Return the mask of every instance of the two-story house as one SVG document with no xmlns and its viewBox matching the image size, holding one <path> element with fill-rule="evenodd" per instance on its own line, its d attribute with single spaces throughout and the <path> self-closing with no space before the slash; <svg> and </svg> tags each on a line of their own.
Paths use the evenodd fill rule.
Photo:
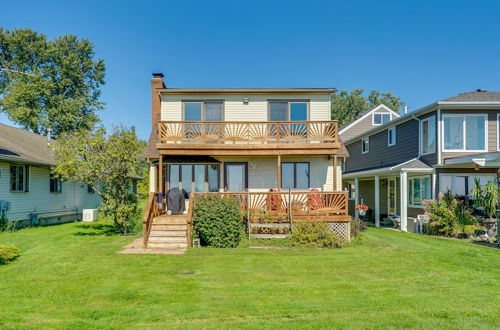
<svg viewBox="0 0 500 330">
<path fill-rule="evenodd" d="M 350 213 L 357 215 L 352 206 L 362 201 L 372 209 L 371 214 L 376 226 L 380 226 L 380 220 L 396 214 L 400 217 L 402 230 L 412 230 L 412 222 L 407 220 L 423 213 L 423 200 L 438 198 L 436 194 L 450 191 L 454 194 L 465 196 L 469 194 L 476 176 L 483 183 L 497 179 L 500 165 L 500 92 L 490 92 L 483 90 L 476 90 L 445 99 L 416 110 L 364 131 L 344 140 L 350 156 L 346 162 L 343 175 L 345 188 L 349 191 Z"/>
<path fill-rule="evenodd" d="M 162 74 L 152 74 L 152 131 L 146 155 L 150 164 L 150 192 L 163 195 L 171 188 L 183 189 L 188 197 L 188 213 L 193 194 L 209 193 L 239 195 L 245 210 L 273 212 L 269 205 L 271 200 L 280 201 L 281 212 L 290 212 L 297 208 L 295 220 L 310 213 L 320 214 L 325 205 L 311 205 L 311 200 L 329 204 L 331 214 L 322 214 L 330 219 L 351 220 L 347 213 L 347 193 L 341 191 L 341 164 L 347 155 L 339 138 L 337 122 L 331 120 L 330 97 L 335 90 L 330 88 L 274 88 L 192 89 L 166 88 Z M 149 246 L 162 246 L 151 239 Z M 330 192 L 329 197 L 318 192 Z"/>
</svg>

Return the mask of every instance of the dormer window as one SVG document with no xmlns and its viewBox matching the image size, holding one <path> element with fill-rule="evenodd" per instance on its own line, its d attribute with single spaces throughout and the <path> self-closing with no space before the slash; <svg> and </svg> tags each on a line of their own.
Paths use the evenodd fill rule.
<svg viewBox="0 0 500 330">
<path fill-rule="evenodd" d="M 374 113 L 372 117 L 372 121 L 373 125 L 382 125 L 388 123 L 391 119 L 391 114 L 387 113 Z"/>
</svg>

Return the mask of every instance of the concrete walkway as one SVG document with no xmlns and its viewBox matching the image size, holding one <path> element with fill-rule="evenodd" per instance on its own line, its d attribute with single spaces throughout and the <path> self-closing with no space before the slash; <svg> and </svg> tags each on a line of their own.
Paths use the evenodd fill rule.
<svg viewBox="0 0 500 330">
<path fill-rule="evenodd" d="M 123 248 L 125 249 L 117 253 L 122 254 L 160 254 L 179 255 L 184 253 L 187 249 L 171 249 L 149 248 L 143 248 L 143 239 L 142 237 L 135 240 Z"/>
</svg>

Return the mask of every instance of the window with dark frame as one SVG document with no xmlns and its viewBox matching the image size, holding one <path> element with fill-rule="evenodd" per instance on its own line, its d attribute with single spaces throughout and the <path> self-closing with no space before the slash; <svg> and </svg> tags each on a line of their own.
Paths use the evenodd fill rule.
<svg viewBox="0 0 500 330">
<path fill-rule="evenodd" d="M 310 164 L 307 162 L 281 162 L 281 189 L 310 189 Z"/>
<path fill-rule="evenodd" d="M 62 191 L 62 182 L 59 178 L 55 178 L 51 176 L 50 179 L 50 192 L 53 193 L 61 193 Z"/>
<path fill-rule="evenodd" d="M 29 192 L 29 165 L 10 165 L 10 190 L 14 192 Z"/>
<path fill-rule="evenodd" d="M 287 101 L 277 101 L 269 100 L 269 113 L 268 117 L 269 121 L 308 121 L 308 101 L 293 100 Z"/>
<path fill-rule="evenodd" d="M 167 169 L 169 184 L 169 189 L 176 187 L 176 188 L 183 189 L 190 195 L 193 190 L 196 192 L 217 192 L 219 189 L 219 164 L 167 164 Z"/>
<path fill-rule="evenodd" d="M 184 101 L 183 115 L 184 121 L 223 121 L 223 101 Z"/>
<path fill-rule="evenodd" d="M 87 187 L 87 193 L 95 194 L 93 193 L 95 193 L 95 189 L 92 187 L 93 186 L 88 184 Z"/>
</svg>

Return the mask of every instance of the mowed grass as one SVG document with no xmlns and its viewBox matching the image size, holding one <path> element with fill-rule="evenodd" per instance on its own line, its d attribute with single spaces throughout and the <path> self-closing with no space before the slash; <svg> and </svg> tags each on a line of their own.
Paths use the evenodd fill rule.
<svg viewBox="0 0 500 330">
<path fill-rule="evenodd" d="M 185 255 L 119 255 L 118 251 L 136 237 L 110 235 L 106 226 L 74 223 L 49 227 L 28 229 L 12 233 L 0 233 L 0 243 L 18 245 L 22 255 L 13 263 L 0 266 L 0 328 L 63 328 L 67 329 L 90 328 L 216 328 L 424 328 L 499 328 L 500 286 L 500 251 L 456 241 L 386 230 L 371 229 L 351 246 L 333 250 L 305 249 L 215 249 L 205 248 L 188 250 Z"/>
</svg>

